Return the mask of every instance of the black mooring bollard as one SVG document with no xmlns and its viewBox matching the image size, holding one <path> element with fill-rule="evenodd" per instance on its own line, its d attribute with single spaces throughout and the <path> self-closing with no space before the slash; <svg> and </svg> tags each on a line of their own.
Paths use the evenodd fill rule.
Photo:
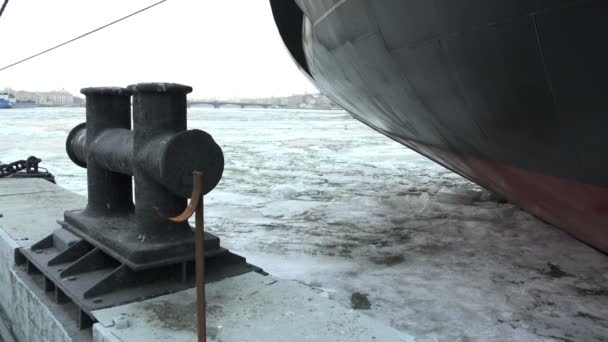
<svg viewBox="0 0 608 342">
<path fill-rule="evenodd" d="M 69 134 L 66 144 L 68 154 L 76 164 L 87 167 L 89 201 L 85 210 L 65 212 L 65 227 L 77 235 L 85 238 L 133 269 L 142 269 L 192 259 L 194 254 L 193 232 L 187 222 L 179 223 L 167 221 L 159 216 L 156 209 L 171 215 L 179 213 L 184 209 L 192 187 L 192 171 L 204 171 L 210 181 L 206 182 L 205 193 L 211 191 L 218 183 L 221 178 L 224 163 L 222 151 L 209 134 L 199 130 L 187 130 L 186 96 L 193 88 L 177 84 L 149 83 L 133 85 L 126 88 L 85 88 L 82 92 L 86 95 L 87 107 L 87 123 L 79 125 Z M 208 236 L 207 247 L 211 250 L 220 246 L 216 238 Z M 130 130 L 130 97 L 133 93 L 133 130 Z M 135 183 L 135 207 L 132 201 L 131 190 L 131 175 Z"/>
<path fill-rule="evenodd" d="M 205 194 L 212 190 L 221 179 L 224 163 L 222 151 L 210 135 L 200 130 L 186 130 L 186 96 L 192 89 L 184 85 L 161 83 L 145 83 L 122 88 L 86 88 L 82 90 L 87 102 L 86 113 L 87 122 L 77 126 L 69 133 L 66 143 L 67 154 L 76 164 L 87 168 L 88 204 L 84 209 L 66 211 L 60 229 L 29 247 L 18 249 L 16 262 L 43 273 L 47 285 L 63 295 L 58 301 L 74 301 L 80 309 L 80 328 L 88 328 L 92 323 L 92 311 L 186 289 L 194 285 L 194 273 L 195 244 L 194 233 L 186 220 L 180 222 L 162 217 L 159 213 L 173 216 L 183 211 L 193 188 L 193 171 L 205 173 L 205 184 L 197 194 Z M 248 264 L 245 259 L 220 247 L 218 237 L 204 233 L 204 257 L 206 261 L 205 280 L 212 281 L 252 271 L 263 272 L 258 268 Z M 131 131 L 131 97 L 133 101 L 133 128 Z M 135 202 L 132 195 L 134 182 Z"/>
</svg>

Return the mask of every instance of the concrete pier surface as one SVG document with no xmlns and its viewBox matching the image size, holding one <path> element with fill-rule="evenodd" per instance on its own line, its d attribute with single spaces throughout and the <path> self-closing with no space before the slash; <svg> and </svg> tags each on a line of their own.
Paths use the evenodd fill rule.
<svg viewBox="0 0 608 342">
<path fill-rule="evenodd" d="M 59 227 L 55 221 L 62 218 L 64 210 L 81 208 L 87 199 L 48 182 L 36 179 L 0 179 L 0 300 L 0 337 L 5 341 L 86 341 L 107 342 L 130 341 L 192 341 L 196 340 L 195 309 L 195 294 L 193 289 L 125 305 L 94 311 L 93 315 L 98 321 L 92 329 L 78 330 L 75 316 L 78 311 L 74 303 L 58 305 L 44 291 L 40 281 L 14 264 L 14 249 L 31 245 Z M 341 306 L 330 299 L 324 291 L 298 283 L 256 273 L 249 273 L 207 285 L 208 319 L 208 338 L 212 341 L 415 341 L 414 337 L 395 329 L 353 309 Z"/>
</svg>

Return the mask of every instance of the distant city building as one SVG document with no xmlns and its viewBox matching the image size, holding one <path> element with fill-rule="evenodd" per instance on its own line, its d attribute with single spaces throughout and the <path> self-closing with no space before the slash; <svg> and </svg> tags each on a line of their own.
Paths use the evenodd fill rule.
<svg viewBox="0 0 608 342">
<path fill-rule="evenodd" d="M 296 95 L 292 95 L 287 97 L 287 105 L 291 107 L 299 107 L 306 102 L 304 102 L 304 96 L 306 95 L 298 94 Z"/>
<path fill-rule="evenodd" d="M 246 106 L 254 106 L 259 105 L 265 107 L 280 107 L 297 108 L 320 109 L 339 109 L 340 107 L 323 94 L 317 93 L 315 94 L 295 94 L 290 96 L 282 97 L 254 98 L 230 98 L 218 100 L 217 98 L 193 100 L 190 102 L 206 102 L 210 104 L 217 101 L 222 102 L 221 106 L 225 106 L 243 104 Z"/>
<path fill-rule="evenodd" d="M 16 94 L 16 98 L 18 102 L 32 102 L 37 103 L 38 99 L 37 95 L 36 94 L 32 92 L 22 91 L 17 91 Z"/>
<path fill-rule="evenodd" d="M 62 91 L 42 92 L 37 93 L 38 97 L 38 101 L 37 104 L 44 106 L 68 106 L 73 104 L 73 98 L 72 94 L 64 90 L 60 90 Z"/>
<path fill-rule="evenodd" d="M 322 94 L 319 94 L 317 102 L 320 105 L 324 106 L 333 107 L 337 106 L 337 105 L 333 103 L 333 101 L 326 96 Z"/>
<path fill-rule="evenodd" d="M 15 92 L 15 95 L 17 102 L 32 102 L 40 106 L 70 106 L 74 104 L 74 98 L 71 93 L 65 90 L 59 90 L 61 91 L 41 92 L 19 91 Z"/>
<path fill-rule="evenodd" d="M 323 99 L 321 98 L 325 97 L 321 94 L 309 94 L 305 95 L 305 103 L 310 106 L 318 106 L 323 104 Z"/>
<path fill-rule="evenodd" d="M 75 96 L 73 96 L 73 105 L 83 106 L 85 103 L 85 99 L 81 97 Z"/>
</svg>

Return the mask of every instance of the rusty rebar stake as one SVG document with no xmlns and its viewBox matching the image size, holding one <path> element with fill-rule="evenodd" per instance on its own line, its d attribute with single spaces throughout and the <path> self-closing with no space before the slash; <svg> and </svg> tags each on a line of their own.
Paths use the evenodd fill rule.
<svg viewBox="0 0 608 342">
<path fill-rule="evenodd" d="M 195 213 L 195 256 L 197 307 L 197 330 L 199 342 L 206 342 L 206 313 L 205 290 L 205 262 L 204 239 L 204 219 L 203 206 L 204 202 L 203 189 L 203 172 L 193 171 L 193 189 L 190 203 L 183 213 L 177 216 L 168 219 L 175 222 L 183 222 L 187 220 Z"/>
</svg>

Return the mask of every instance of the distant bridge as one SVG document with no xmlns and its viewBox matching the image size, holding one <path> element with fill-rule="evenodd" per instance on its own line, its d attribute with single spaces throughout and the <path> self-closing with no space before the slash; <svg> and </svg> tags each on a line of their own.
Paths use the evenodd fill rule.
<svg viewBox="0 0 608 342">
<path fill-rule="evenodd" d="M 258 107 L 267 108 L 275 106 L 276 107 L 287 107 L 282 105 L 263 103 L 240 102 L 222 101 L 188 101 L 188 106 L 207 105 L 212 106 L 215 108 L 219 108 L 223 106 L 229 105 L 238 106 L 242 108 L 249 107 Z"/>
</svg>

